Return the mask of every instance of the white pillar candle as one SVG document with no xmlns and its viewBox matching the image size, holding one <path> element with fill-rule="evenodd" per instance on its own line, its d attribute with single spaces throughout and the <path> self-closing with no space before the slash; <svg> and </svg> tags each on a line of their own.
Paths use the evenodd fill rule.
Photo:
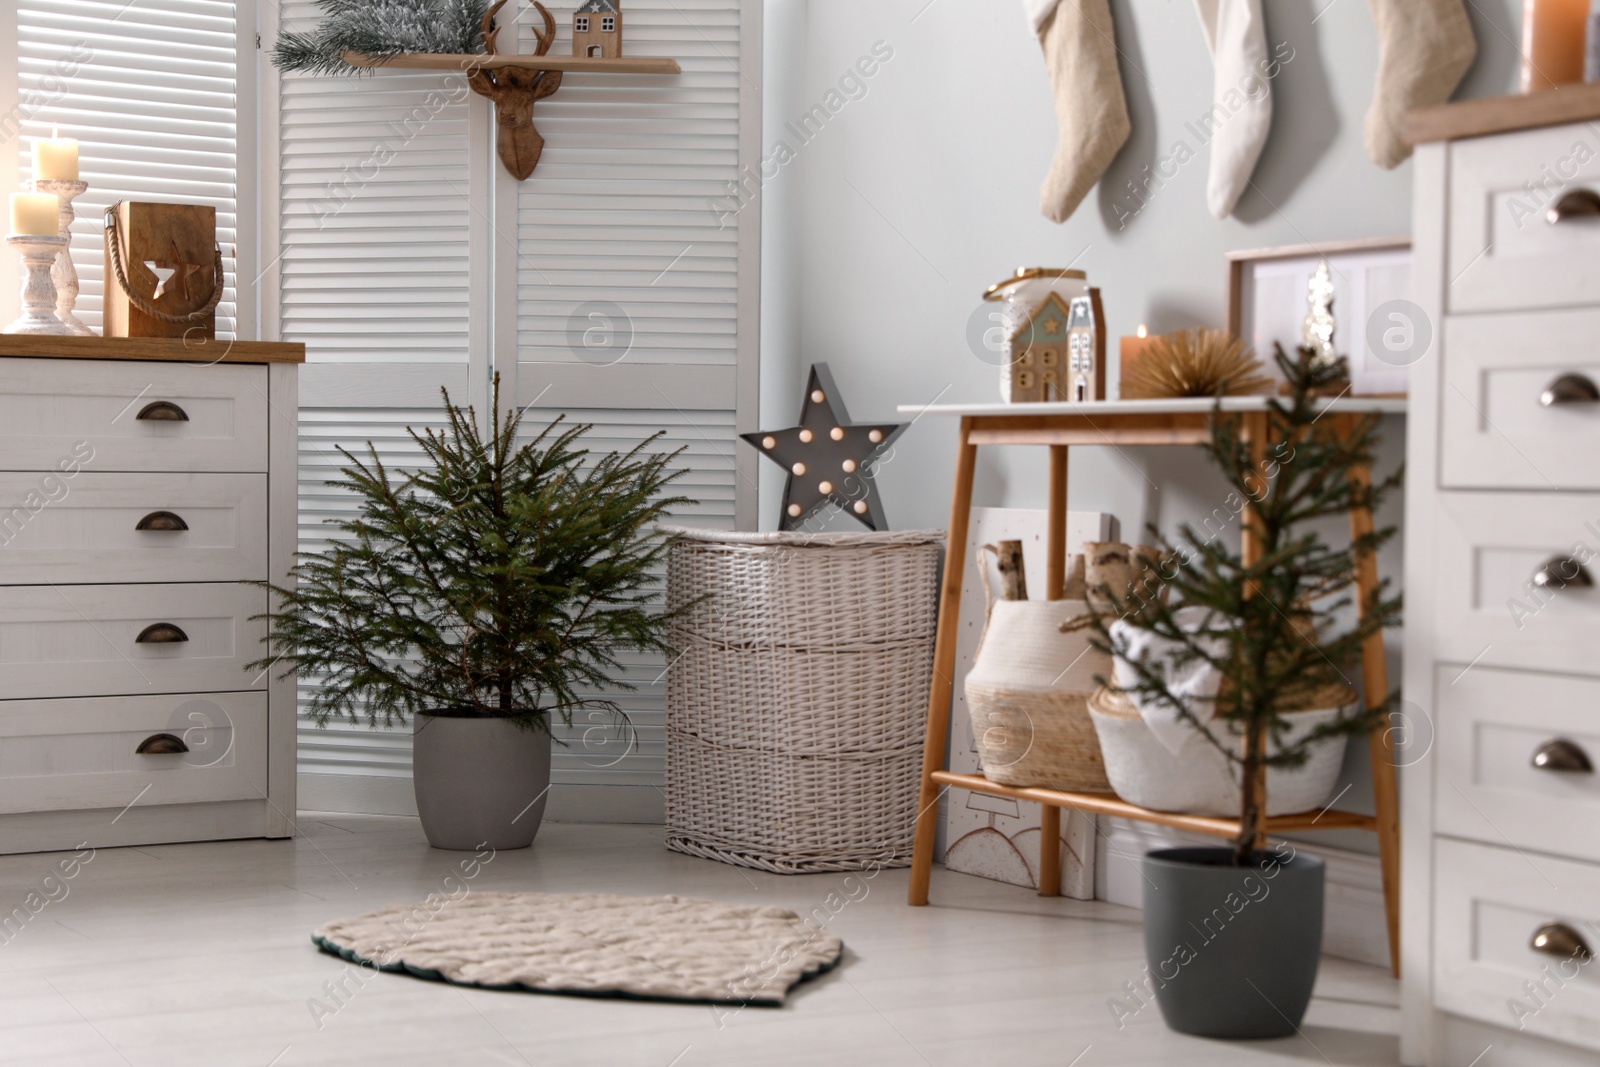
<svg viewBox="0 0 1600 1067">
<path fill-rule="evenodd" d="M 57 195 L 49 193 L 15 193 L 10 195 L 11 233 L 18 235 L 40 235 L 55 236 L 59 234 L 59 219 L 60 201 Z"/>
<path fill-rule="evenodd" d="M 79 181 L 79 145 L 76 140 L 54 138 L 37 140 L 33 144 L 33 174 L 35 179 Z"/>
</svg>

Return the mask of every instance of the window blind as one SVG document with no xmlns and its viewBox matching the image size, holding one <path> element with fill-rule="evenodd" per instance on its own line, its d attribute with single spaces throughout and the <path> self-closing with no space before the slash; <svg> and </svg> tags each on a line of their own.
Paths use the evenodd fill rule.
<svg viewBox="0 0 1600 1067">
<path fill-rule="evenodd" d="M 105 207 L 122 200 L 205 204 L 217 209 L 217 237 L 224 255 L 226 290 L 217 314 L 218 337 L 233 337 L 237 315 L 238 140 L 237 85 L 239 67 L 236 3 L 198 0 L 15 0 L 18 103 L 13 116 L 21 179 L 31 180 L 31 143 L 56 131 L 80 142 L 80 170 L 90 189 L 76 201 L 72 248 L 80 280 L 79 317 L 92 328 L 99 329 L 104 283 L 102 218 Z"/>
</svg>

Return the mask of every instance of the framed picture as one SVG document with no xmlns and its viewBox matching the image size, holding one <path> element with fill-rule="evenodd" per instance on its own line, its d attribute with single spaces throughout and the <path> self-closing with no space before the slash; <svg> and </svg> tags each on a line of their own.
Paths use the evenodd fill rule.
<svg viewBox="0 0 1600 1067">
<path fill-rule="evenodd" d="M 1408 367 L 1384 361 L 1373 348 L 1382 345 L 1386 325 L 1382 309 L 1393 301 L 1409 301 L 1412 257 L 1410 237 L 1372 239 L 1234 252 L 1229 254 L 1228 329 L 1250 345 L 1274 377 L 1281 377 L 1270 360 L 1275 341 L 1291 353 L 1302 342 L 1303 326 L 1308 310 L 1308 286 L 1322 259 L 1328 260 L 1334 285 L 1335 349 L 1349 359 L 1354 395 L 1405 395 L 1408 390 Z"/>
</svg>

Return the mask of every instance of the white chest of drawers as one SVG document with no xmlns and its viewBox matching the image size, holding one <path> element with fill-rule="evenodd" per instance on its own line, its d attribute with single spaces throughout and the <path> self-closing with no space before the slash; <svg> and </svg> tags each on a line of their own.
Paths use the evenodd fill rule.
<svg viewBox="0 0 1600 1067">
<path fill-rule="evenodd" d="M 205 359 L 179 341 L 0 336 L 0 853 L 233 838 L 290 836 L 295 805 L 295 683 L 245 666 L 262 655 L 268 592 L 248 582 L 282 579 L 292 562 L 296 536 L 298 345 L 218 343 L 223 359 Z"/>
<path fill-rule="evenodd" d="M 1403 773 L 1402 1061 L 1409 1065 L 1476 1064 L 1480 1067 L 1559 1067 L 1600 1061 L 1600 962 L 1574 949 L 1581 943 L 1600 953 L 1600 125 L 1600 86 L 1503 102 L 1451 105 L 1415 115 L 1417 132 L 1433 132 L 1416 154 L 1416 297 L 1435 339 L 1431 351 L 1413 367 L 1406 522 L 1405 699 L 1415 748 Z"/>
</svg>

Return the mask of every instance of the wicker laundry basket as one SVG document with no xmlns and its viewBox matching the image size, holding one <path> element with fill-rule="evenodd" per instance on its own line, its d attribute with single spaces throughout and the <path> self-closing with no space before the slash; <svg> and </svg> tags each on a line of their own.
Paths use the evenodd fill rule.
<svg viewBox="0 0 1600 1067">
<path fill-rule="evenodd" d="M 667 688 L 666 836 L 669 849 L 778 873 L 857 870 L 910 864 L 936 621 L 940 532 L 817 534 L 744 534 L 675 530 L 668 565 L 668 607 L 686 610 L 673 622 Z"/>
</svg>

